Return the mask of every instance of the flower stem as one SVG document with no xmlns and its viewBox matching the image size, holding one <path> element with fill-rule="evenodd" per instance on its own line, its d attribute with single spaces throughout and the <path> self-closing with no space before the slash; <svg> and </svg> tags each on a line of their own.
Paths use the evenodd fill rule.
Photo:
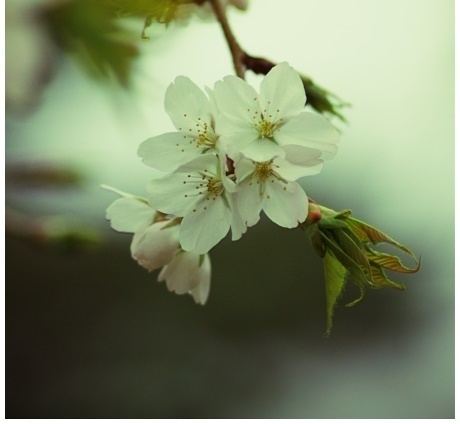
<svg viewBox="0 0 460 424">
<path fill-rule="evenodd" d="M 240 46 L 237 41 L 230 27 L 227 19 L 226 12 L 220 0 L 209 0 L 217 19 L 221 26 L 228 44 L 233 60 L 234 67 L 236 72 L 236 75 L 244 80 L 245 76 L 245 60 L 246 54 Z"/>
</svg>

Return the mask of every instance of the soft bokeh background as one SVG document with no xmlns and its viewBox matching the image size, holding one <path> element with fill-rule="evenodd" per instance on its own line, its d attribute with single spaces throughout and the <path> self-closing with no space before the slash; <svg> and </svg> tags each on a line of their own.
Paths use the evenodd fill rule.
<svg viewBox="0 0 460 424">
<path fill-rule="evenodd" d="M 212 251 L 213 273 L 211 295 L 207 306 L 197 307 L 189 296 L 175 296 L 129 258 L 130 237 L 110 231 L 103 213 L 115 196 L 98 188 L 102 182 L 141 195 L 152 171 L 140 163 L 135 151 L 142 140 L 172 128 L 162 106 L 165 89 L 175 76 L 185 74 L 201 85 L 208 85 L 234 71 L 218 24 L 193 21 L 188 26 L 157 30 L 151 41 L 142 44 L 143 53 L 136 66 L 135 89 L 131 94 L 110 91 L 84 76 L 71 62 L 62 61 L 45 91 L 40 106 L 26 116 L 9 115 L 6 124 L 6 151 L 8 163 L 33 159 L 73 167 L 85 175 L 82 187 L 54 190 L 7 185 L 7 204 L 35 214 L 72 213 L 102 233 L 107 242 L 94 251 L 68 254 L 36 248 L 14 238 L 7 238 L 6 335 L 6 400 L 8 418 L 454 418 L 454 61 L 454 2 L 450 0 L 282 0 L 251 0 L 248 13 L 230 12 L 230 20 L 240 42 L 249 53 L 287 62 L 354 105 L 344 112 L 350 125 L 339 124 L 343 135 L 337 157 L 317 176 L 305 179 L 304 186 L 312 198 L 336 210 L 350 208 L 357 217 L 375 225 L 421 255 L 423 263 L 420 273 L 403 277 L 407 291 L 373 291 L 353 309 L 343 306 L 358 293 L 350 284 L 336 312 L 332 336 L 325 340 L 325 299 L 322 266 L 302 232 L 280 229 L 265 219 L 235 244 L 226 239 Z"/>
</svg>

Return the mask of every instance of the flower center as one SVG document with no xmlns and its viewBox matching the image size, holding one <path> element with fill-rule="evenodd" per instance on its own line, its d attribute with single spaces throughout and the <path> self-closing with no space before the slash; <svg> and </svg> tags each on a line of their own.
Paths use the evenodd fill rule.
<svg viewBox="0 0 460 424">
<path fill-rule="evenodd" d="M 195 143 L 195 147 L 203 149 L 203 153 L 205 153 L 209 150 L 215 148 L 218 138 L 214 131 L 212 124 L 205 123 L 201 118 L 197 118 L 195 128 L 189 128 L 187 132 L 185 128 L 179 128 L 179 131 L 183 131 L 183 138 L 188 140 L 190 144 Z M 180 148 L 183 147 L 179 144 L 175 145 Z M 185 118 L 188 114 L 184 114 Z"/>
<path fill-rule="evenodd" d="M 223 184 L 221 180 L 215 177 L 208 179 L 207 187 L 207 191 L 216 197 L 220 195 L 223 192 L 224 188 Z"/>
<path fill-rule="evenodd" d="M 276 129 L 274 124 L 264 119 L 258 123 L 257 128 L 259 132 L 260 137 L 263 138 L 273 138 L 273 136 L 275 129 Z"/>
<path fill-rule="evenodd" d="M 255 174 L 257 174 L 258 178 L 258 180 L 263 181 L 265 181 L 272 173 L 272 163 L 270 162 L 262 162 L 256 164 Z"/>
<path fill-rule="evenodd" d="M 196 147 L 201 147 L 209 149 L 215 147 L 216 141 L 217 141 L 217 137 L 215 136 L 214 132 L 209 133 L 206 131 L 204 132 L 199 134 L 199 136 L 197 140 Z"/>
<path fill-rule="evenodd" d="M 255 167 L 254 171 L 251 176 L 251 179 L 256 179 L 256 182 L 259 186 L 259 194 L 264 195 L 266 188 L 266 183 L 268 179 L 271 184 L 276 182 L 280 182 L 287 185 L 287 181 L 280 176 L 273 168 L 278 168 L 278 166 L 273 164 L 271 160 L 266 162 L 254 162 Z M 271 198 L 268 194 L 266 198 Z M 249 185 L 253 184 L 252 180 Z M 286 186 L 282 189 L 286 190 Z"/>
</svg>

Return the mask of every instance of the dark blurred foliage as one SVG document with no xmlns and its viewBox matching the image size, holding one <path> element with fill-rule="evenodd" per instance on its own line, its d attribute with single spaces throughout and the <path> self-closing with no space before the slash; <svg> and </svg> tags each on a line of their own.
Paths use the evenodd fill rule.
<svg viewBox="0 0 460 424">
<path fill-rule="evenodd" d="M 44 20 L 57 46 L 65 52 L 71 53 L 79 62 L 88 73 L 97 78 L 108 78 L 113 75 L 120 84 L 127 86 L 130 80 L 132 61 L 138 54 L 138 50 L 133 41 L 133 36 L 120 26 L 115 17 L 102 1 L 86 0 L 65 2 L 57 6 L 48 8 L 44 13 Z"/>
<path fill-rule="evenodd" d="M 408 297 L 392 291 L 370 293 L 365 302 L 354 308 L 337 308 L 334 332 L 329 339 L 322 338 L 325 328 L 325 292 L 321 260 L 314 255 L 308 239 L 301 231 L 287 231 L 264 221 L 248 233 L 238 244 L 226 240 L 212 251 L 213 276 L 210 299 L 205 307 L 196 306 L 190 296 L 176 296 L 156 282 L 156 273 L 150 274 L 136 264 L 128 255 L 129 236 L 117 235 L 120 244 L 111 244 L 91 255 L 64 255 L 34 248 L 15 239 L 7 238 L 6 334 L 7 350 L 6 383 L 7 387 L 6 408 L 8 418 L 252 418 L 268 418 L 263 408 L 253 406 L 285 395 L 279 366 L 290 357 L 289 352 L 298 352 L 313 378 L 307 385 L 307 391 L 328 383 L 321 379 L 321 370 L 338 363 L 346 364 L 348 356 L 386 344 L 397 348 L 410 343 L 415 318 L 418 326 L 424 321 L 415 310 L 408 309 Z M 308 418 L 302 412 L 285 410 L 284 418 Z M 358 294 L 351 289 L 344 299 L 352 300 Z"/>
</svg>

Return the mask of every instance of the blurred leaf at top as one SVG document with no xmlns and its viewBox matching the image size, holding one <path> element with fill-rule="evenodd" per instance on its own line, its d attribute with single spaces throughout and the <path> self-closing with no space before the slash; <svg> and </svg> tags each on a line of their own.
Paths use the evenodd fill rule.
<svg viewBox="0 0 460 424">
<path fill-rule="evenodd" d="M 92 76 L 99 79 L 109 79 L 113 77 L 123 86 L 129 85 L 133 60 L 138 56 L 138 49 L 132 41 L 133 37 L 127 30 L 123 28 L 115 15 L 102 0 L 78 0 L 76 1 L 64 2 L 52 7 L 48 8 L 44 14 L 44 19 L 55 42 L 60 49 L 73 55 L 84 69 Z"/>
<path fill-rule="evenodd" d="M 155 19 L 160 23 L 165 23 L 167 24 L 174 20 L 178 9 L 181 4 L 192 3 L 190 0 L 102 0 L 105 5 L 117 16 L 121 17 L 126 16 L 135 16 L 145 18 Z"/>
<path fill-rule="evenodd" d="M 142 33 L 142 39 L 149 39 L 145 33 L 147 28 L 155 21 L 159 23 L 169 25 L 173 20 L 184 18 L 184 14 L 188 16 L 187 7 L 195 6 L 200 2 L 196 0 L 102 0 L 105 5 L 118 17 L 128 17 L 126 16 L 141 17 L 144 21 L 144 25 Z"/>
</svg>

